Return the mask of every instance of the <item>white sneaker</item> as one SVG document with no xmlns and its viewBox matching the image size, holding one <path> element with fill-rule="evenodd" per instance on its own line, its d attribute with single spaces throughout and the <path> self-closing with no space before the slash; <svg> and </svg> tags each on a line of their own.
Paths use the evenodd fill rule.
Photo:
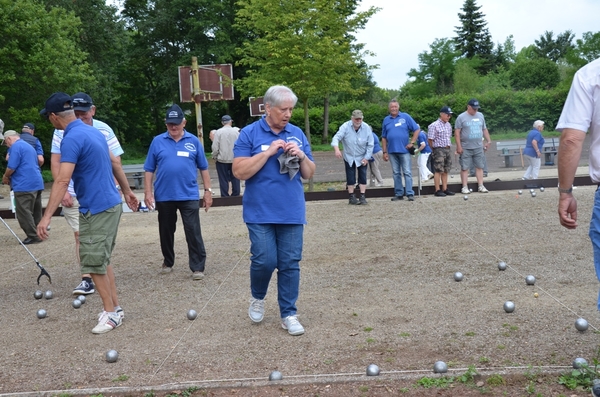
<svg viewBox="0 0 600 397">
<path fill-rule="evenodd" d="M 98 324 L 92 329 L 92 333 L 96 334 L 100 334 L 108 332 L 121 325 L 122 323 L 122 318 L 118 315 L 115 317 L 110 316 L 108 312 L 104 311 L 100 316 Z"/>
<path fill-rule="evenodd" d="M 301 335 L 305 332 L 304 328 L 300 323 L 298 320 L 296 315 L 292 315 L 285 318 L 282 318 L 282 328 L 288 330 L 288 334 L 296 336 L 297 335 Z"/>
<path fill-rule="evenodd" d="M 264 300 L 260 299 L 256 299 L 252 298 L 250 301 L 250 305 L 248 311 L 249 316 L 252 321 L 256 323 L 260 323 L 263 320 L 264 316 Z"/>
<path fill-rule="evenodd" d="M 469 190 L 468 186 L 463 186 L 461 190 L 461 194 L 470 194 L 470 190 Z"/>
<path fill-rule="evenodd" d="M 193 272 L 192 277 L 193 280 L 201 280 L 205 277 L 204 276 L 203 272 L 197 271 L 195 272 Z"/>
<path fill-rule="evenodd" d="M 488 190 L 483 186 L 485 185 L 479 185 L 478 190 L 478 192 L 483 193 L 488 193 Z"/>
</svg>

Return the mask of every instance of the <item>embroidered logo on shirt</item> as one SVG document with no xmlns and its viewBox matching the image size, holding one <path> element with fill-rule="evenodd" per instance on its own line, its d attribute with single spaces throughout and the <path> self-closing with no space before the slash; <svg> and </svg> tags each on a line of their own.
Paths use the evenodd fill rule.
<svg viewBox="0 0 600 397">
<path fill-rule="evenodd" d="M 196 150 L 196 148 L 194 144 L 190 143 L 186 143 L 185 142 L 184 147 L 191 152 L 195 152 Z"/>
</svg>

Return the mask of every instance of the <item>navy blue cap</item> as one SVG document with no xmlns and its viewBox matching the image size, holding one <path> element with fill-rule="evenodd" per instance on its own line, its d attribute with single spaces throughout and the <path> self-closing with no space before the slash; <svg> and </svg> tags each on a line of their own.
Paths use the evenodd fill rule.
<svg viewBox="0 0 600 397">
<path fill-rule="evenodd" d="M 67 94 L 63 92 L 55 92 L 46 100 L 45 104 L 45 108 L 40 111 L 40 115 L 47 117 L 51 113 L 58 113 L 72 109 L 71 97 Z"/>
<path fill-rule="evenodd" d="M 479 109 L 480 107 L 480 105 L 477 99 L 473 98 L 469 100 L 468 105 L 475 109 Z"/>
<path fill-rule="evenodd" d="M 25 123 L 22 128 L 22 130 L 26 128 L 33 130 L 35 130 L 35 125 L 32 123 Z"/>
<path fill-rule="evenodd" d="M 181 108 L 177 104 L 173 104 L 167 111 L 166 116 L 165 123 L 170 124 L 181 124 L 184 118 L 184 114 Z"/>
<path fill-rule="evenodd" d="M 89 111 L 93 105 L 92 98 L 87 94 L 83 92 L 78 92 L 71 97 L 72 102 L 74 110 L 79 111 Z"/>
</svg>

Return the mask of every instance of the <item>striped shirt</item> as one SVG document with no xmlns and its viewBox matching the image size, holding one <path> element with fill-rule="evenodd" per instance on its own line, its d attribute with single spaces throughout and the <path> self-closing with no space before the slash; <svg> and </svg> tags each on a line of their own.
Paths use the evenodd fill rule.
<svg viewBox="0 0 600 397">
<path fill-rule="evenodd" d="M 428 126 L 428 131 L 427 138 L 433 141 L 433 148 L 442 147 L 447 147 L 451 146 L 452 127 L 450 122 L 443 122 L 440 118 Z"/>
</svg>

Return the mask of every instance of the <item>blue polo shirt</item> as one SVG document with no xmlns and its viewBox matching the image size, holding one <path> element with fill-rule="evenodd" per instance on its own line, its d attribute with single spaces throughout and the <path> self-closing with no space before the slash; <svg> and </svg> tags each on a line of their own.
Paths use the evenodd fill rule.
<svg viewBox="0 0 600 397">
<path fill-rule="evenodd" d="M 197 181 L 198 177 L 197 169 L 208 170 L 208 164 L 203 147 L 197 137 L 184 130 L 184 136 L 177 142 L 166 132 L 155 137 L 152 142 L 143 168 L 147 172 L 156 173 L 154 185 L 155 202 L 200 200 Z"/>
<path fill-rule="evenodd" d="M 11 189 L 16 192 L 27 192 L 43 190 L 44 186 L 43 180 L 38 162 L 36 150 L 32 146 L 22 139 L 18 139 L 13 143 L 9 149 L 9 158 L 7 167 L 15 171 L 11 177 Z"/>
<path fill-rule="evenodd" d="M 537 140 L 538 148 L 541 152 L 545 141 L 540 131 L 536 129 L 532 129 L 528 134 L 525 147 L 522 154 L 532 157 L 537 157 L 537 154 L 532 144 L 533 140 Z"/>
<path fill-rule="evenodd" d="M 245 223 L 270 224 L 306 224 L 306 211 L 303 187 L 299 171 L 290 181 L 289 174 L 281 174 L 278 158 L 283 152 L 281 148 L 276 155 L 271 156 L 260 170 L 245 182 L 245 190 L 243 196 L 243 219 Z M 309 142 L 301 129 L 291 124 L 287 124 L 284 130 L 277 134 L 271 130 L 263 118 L 243 128 L 234 146 L 234 158 L 241 157 L 251 157 L 268 149 L 272 142 L 280 138 L 287 142 L 294 141 L 310 160 L 313 160 Z"/>
<path fill-rule="evenodd" d="M 72 178 L 76 195 L 80 204 L 80 212 L 85 215 L 88 211 L 93 215 L 100 213 L 121 203 L 121 197 L 115 186 L 109 151 L 104 135 L 97 129 L 84 123 L 78 119 L 68 124 L 64 131 L 63 139 L 60 146 L 61 158 L 61 163 L 71 163 L 75 164 Z"/>
<path fill-rule="evenodd" d="M 419 134 L 416 147 L 419 148 L 424 141 L 425 145 L 425 148 L 420 152 L 426 154 L 432 152 L 427 139 L 427 136 L 422 130 Z"/>
<path fill-rule="evenodd" d="M 412 117 L 406 113 L 399 112 L 395 118 L 389 115 L 384 118 L 382 125 L 382 138 L 387 139 L 387 153 L 408 153 L 406 147 L 409 143 L 411 133 L 419 129 L 419 127 Z"/>
</svg>

